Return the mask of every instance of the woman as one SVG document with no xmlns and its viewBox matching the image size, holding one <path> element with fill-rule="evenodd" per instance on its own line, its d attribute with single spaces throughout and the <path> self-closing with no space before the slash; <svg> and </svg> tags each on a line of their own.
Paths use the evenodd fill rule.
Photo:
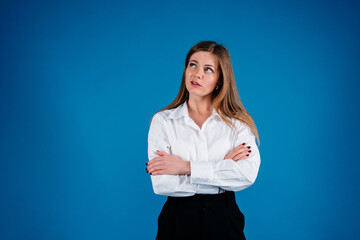
<svg viewBox="0 0 360 240">
<path fill-rule="evenodd" d="M 244 226 L 244 217 L 236 204 L 234 191 L 240 191 L 253 184 L 257 176 L 260 164 L 260 155 L 255 140 L 259 141 L 257 130 L 253 120 L 242 104 L 238 94 L 228 51 L 224 46 L 211 41 L 203 41 L 193 46 L 188 53 L 185 62 L 185 67 L 179 92 L 175 100 L 168 106 L 155 113 L 151 121 L 148 138 L 148 153 L 149 159 L 146 170 L 151 176 L 153 188 L 156 194 L 168 196 L 158 219 L 158 230 L 156 239 L 246 239 L 243 232 Z"/>
</svg>

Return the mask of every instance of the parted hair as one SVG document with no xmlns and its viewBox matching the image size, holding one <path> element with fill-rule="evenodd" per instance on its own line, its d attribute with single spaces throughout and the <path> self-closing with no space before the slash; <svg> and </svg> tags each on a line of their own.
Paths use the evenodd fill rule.
<svg viewBox="0 0 360 240">
<path fill-rule="evenodd" d="M 157 112 L 165 110 L 172 109 L 177 107 L 189 99 L 189 94 L 185 84 L 185 73 L 192 55 L 197 52 L 202 51 L 210 52 L 215 55 L 218 61 L 220 73 L 217 84 L 219 89 L 214 88 L 212 95 L 212 106 L 218 113 L 221 119 L 235 131 L 237 130 L 230 119 L 233 118 L 238 120 L 247 125 L 251 129 L 255 136 L 259 147 L 260 143 L 258 132 L 254 121 L 250 115 L 245 109 L 242 103 L 237 89 L 230 56 L 228 51 L 224 46 L 213 41 L 202 41 L 194 45 L 187 54 L 185 61 L 185 65 L 179 92 L 177 96 L 173 102 Z"/>
</svg>

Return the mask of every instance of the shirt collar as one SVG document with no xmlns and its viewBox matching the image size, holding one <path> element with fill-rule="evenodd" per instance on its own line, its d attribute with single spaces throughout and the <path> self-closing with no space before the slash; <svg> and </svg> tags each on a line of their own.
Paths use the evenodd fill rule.
<svg viewBox="0 0 360 240">
<path fill-rule="evenodd" d="M 171 119 L 176 119 L 181 117 L 190 118 L 188 114 L 187 100 L 185 102 L 181 104 L 171 112 L 171 114 L 167 117 Z M 210 118 L 214 118 L 216 115 L 220 120 L 220 117 L 218 113 L 216 111 L 214 107 L 211 115 Z"/>
</svg>

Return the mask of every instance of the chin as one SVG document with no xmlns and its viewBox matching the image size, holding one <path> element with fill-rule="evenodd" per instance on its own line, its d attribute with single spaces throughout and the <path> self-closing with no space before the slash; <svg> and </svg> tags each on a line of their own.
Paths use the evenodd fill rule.
<svg viewBox="0 0 360 240">
<path fill-rule="evenodd" d="M 205 97 L 209 95 L 211 95 L 211 93 L 206 93 L 208 94 L 204 93 L 206 94 L 199 92 L 201 91 L 195 91 L 197 90 L 193 91 L 189 91 L 189 95 L 199 97 Z"/>
</svg>

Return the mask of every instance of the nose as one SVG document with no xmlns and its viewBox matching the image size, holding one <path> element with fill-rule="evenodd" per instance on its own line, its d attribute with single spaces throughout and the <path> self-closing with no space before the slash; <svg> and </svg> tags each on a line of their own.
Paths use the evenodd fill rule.
<svg viewBox="0 0 360 240">
<path fill-rule="evenodd" d="M 198 78 L 202 78 L 203 74 L 203 73 L 201 68 L 197 68 L 195 71 L 194 76 Z"/>
</svg>

